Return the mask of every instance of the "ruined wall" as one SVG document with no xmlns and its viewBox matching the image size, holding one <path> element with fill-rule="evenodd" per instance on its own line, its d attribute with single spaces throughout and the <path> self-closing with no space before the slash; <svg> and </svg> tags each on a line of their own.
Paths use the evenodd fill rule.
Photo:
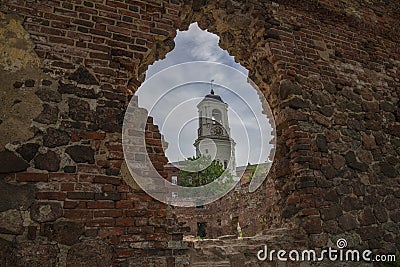
<svg viewBox="0 0 400 267">
<path fill-rule="evenodd" d="M 399 4 L 395 1 L 369 1 L 368 5 L 358 1 L 175 1 L 100 0 L 96 1 L 38 1 L 6 0 L 1 2 L 0 50 L 2 54 L 0 75 L 2 82 L 0 129 L 1 136 L 0 161 L 1 183 L 2 197 L 1 223 L 2 251 L 14 251 L 1 256 L 10 263 L 18 258 L 24 264 L 48 265 L 50 261 L 61 263 L 67 259 L 72 264 L 79 261 L 97 265 L 98 258 L 85 255 L 101 255 L 101 263 L 139 261 L 144 265 L 151 261 L 166 265 L 181 260 L 167 244 L 175 235 L 164 232 L 172 222 L 168 208 L 127 186 L 121 179 L 123 157 L 121 145 L 121 124 L 126 104 L 143 79 L 147 67 L 172 49 L 176 28 L 186 29 L 190 22 L 198 21 L 200 27 L 220 35 L 220 45 L 250 71 L 250 78 L 260 87 L 272 108 L 277 128 L 277 152 L 270 176 L 274 189 L 271 205 L 264 211 L 265 227 L 286 226 L 303 235 L 309 247 L 322 247 L 345 236 L 351 247 L 366 247 L 386 253 L 399 251 L 400 192 L 399 185 L 400 122 L 399 99 Z"/>
<path fill-rule="evenodd" d="M 1 190 L 0 231 L 2 252 L 0 265 L 15 266 L 73 266 L 85 264 L 99 266 L 105 266 L 125 264 L 174 266 L 182 263 L 182 238 L 169 207 L 151 198 L 131 182 L 129 187 L 124 179 L 131 178 L 123 161 L 121 130 L 125 107 L 139 83 L 135 78 L 134 70 L 145 56 L 152 41 L 162 39 L 169 33 L 161 28 L 145 31 L 146 23 L 150 26 L 153 16 L 158 18 L 161 25 L 169 19 L 156 15 L 163 8 L 158 4 L 143 4 L 121 6 L 103 5 L 99 2 L 36 2 L 2 1 L 1 8 L 0 50 L 2 54 L 0 75 L 2 82 L 1 89 L 0 154 Z M 132 23 L 136 16 L 143 16 L 143 29 Z"/>
<path fill-rule="evenodd" d="M 366 247 L 385 253 L 398 251 L 399 175 L 399 52 L 396 44 L 399 40 L 399 31 L 391 26 L 398 25 L 398 4 L 375 2 L 368 6 L 361 6 L 352 0 L 336 3 L 328 1 L 278 1 L 270 3 L 243 3 L 227 2 L 196 7 L 203 16 L 193 13 L 200 26 L 221 36 L 221 47 L 226 49 L 244 66 L 250 70 L 250 77 L 263 91 L 273 110 L 277 127 L 277 151 L 270 176 L 275 182 L 277 197 L 266 215 L 268 226 L 283 225 L 298 228 L 299 232 L 305 234 L 310 247 L 324 247 L 330 242 L 334 244 L 339 237 L 346 237 L 351 247 Z"/>
<path fill-rule="evenodd" d="M 261 232 L 267 228 L 266 215 L 274 202 L 275 189 L 271 180 L 267 179 L 265 187 L 251 194 L 249 192 L 249 180 L 245 180 L 243 176 L 241 183 L 234 189 L 220 199 L 212 203 L 199 207 L 183 208 L 177 207 L 173 208 L 173 213 L 177 216 L 177 221 L 190 228 L 183 234 L 187 235 L 198 236 L 198 228 L 197 223 L 207 223 L 206 232 L 206 238 L 216 238 L 229 235 L 238 237 L 237 223 L 239 223 L 243 237 L 251 237 Z"/>
</svg>

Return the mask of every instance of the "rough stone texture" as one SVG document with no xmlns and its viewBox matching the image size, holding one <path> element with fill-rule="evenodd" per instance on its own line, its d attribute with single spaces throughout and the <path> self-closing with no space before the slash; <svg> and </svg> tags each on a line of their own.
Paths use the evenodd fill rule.
<svg viewBox="0 0 400 267">
<path fill-rule="evenodd" d="M 65 221 L 59 221 L 53 224 L 44 224 L 41 230 L 42 234 L 47 237 L 52 241 L 56 241 L 61 244 L 71 246 L 79 242 L 79 238 L 85 233 L 84 225 L 81 223 Z"/>
<path fill-rule="evenodd" d="M 13 153 L 9 151 L 3 151 L 1 152 L 0 153 L 0 163 L 1 161 L 0 169 L 0 173 L 9 173 L 18 172 L 26 170 L 29 166 L 26 161 L 21 158 L 17 156 Z"/>
<path fill-rule="evenodd" d="M 50 150 L 46 152 L 47 153 L 37 155 L 34 160 L 35 164 L 35 168 L 42 170 L 46 170 L 51 172 L 55 172 L 59 170 L 60 164 L 60 160 L 58 154 L 55 152 Z"/>
<path fill-rule="evenodd" d="M 13 185 L 0 180 L 0 212 L 12 209 L 18 209 L 25 210 L 29 208 L 34 201 L 35 197 L 35 190 L 34 185 L 29 184 L 25 185 Z"/>
<path fill-rule="evenodd" d="M 20 212 L 16 210 L 6 210 L 8 211 L 1 212 L 0 215 L 0 233 L 7 234 L 13 234 L 17 235 L 18 234 L 22 234 L 24 230 L 23 224 L 23 220 Z"/>
<path fill-rule="evenodd" d="M 0 105 L 0 151 L 4 150 L 4 145 L 17 141 L 24 141 L 33 137 L 33 133 L 29 130 L 32 120 L 41 113 L 41 105 L 40 100 L 35 94 L 37 87 L 27 90 L 23 88 L 15 90 L 14 85 L 15 82 L 19 82 L 21 87 L 23 86 L 25 79 L 35 79 L 43 75 L 39 68 L 40 60 L 34 50 L 34 44 L 26 30 L 23 27 L 21 18 L 12 14 L 5 14 L 0 12 L 0 50 L 2 54 L 0 61 L 0 76 L 1 84 Z"/>
<path fill-rule="evenodd" d="M 84 241 L 72 246 L 68 252 L 67 261 L 67 266 L 76 266 L 81 265 L 85 266 L 88 265 L 93 265 L 97 266 L 102 267 L 102 266 L 107 267 L 112 265 L 112 252 L 110 246 L 103 242 L 97 241 Z"/>
<path fill-rule="evenodd" d="M 13 251 L 18 260 L 16 266 L 39 266 L 37 267 L 57 266 L 58 261 L 57 256 L 59 252 L 59 248 L 54 244 L 48 244 L 37 242 L 30 241 L 26 241 L 18 244 Z"/>
<path fill-rule="evenodd" d="M 67 78 L 69 78 L 69 79 L 77 82 L 78 83 L 86 85 L 99 85 L 99 84 L 95 77 L 85 68 L 81 66 Z"/>
<path fill-rule="evenodd" d="M 17 261 L 16 256 L 13 254 L 12 249 L 12 243 L 8 241 L 1 238 L 0 239 L 0 265 L 3 266 L 15 266 Z"/>
<path fill-rule="evenodd" d="M 48 128 L 47 131 L 46 135 L 43 138 L 43 144 L 44 146 L 53 148 L 56 147 L 66 145 L 69 143 L 70 139 L 70 137 L 68 133 L 64 131 L 53 128 Z"/>
<path fill-rule="evenodd" d="M 60 160 L 60 173 L 46 173 L 56 168 L 47 168 L 45 159 L 51 160 L 50 154 L 37 166 L 32 162 L 28 173 L 7 174 L 5 187 L 14 190 L 14 199 L 8 199 L 12 194 L 0 195 L 2 208 L 19 209 L 19 199 L 24 210 L 29 208 L 31 185 L 35 183 L 37 200 L 62 203 L 64 220 L 85 223 L 85 236 L 113 247 L 113 265 L 136 263 L 140 265 L 184 265 L 185 249 L 172 242 L 174 231 L 181 234 L 169 208 L 121 182 L 120 172 L 123 160 L 121 130 L 126 104 L 143 81 L 147 67 L 173 49 L 176 29 L 185 30 L 191 22 L 197 21 L 200 27 L 218 35 L 221 47 L 226 50 L 249 71 L 249 76 L 262 91 L 269 103 L 275 117 L 277 138 L 275 159 L 269 178 L 272 184 L 265 184 L 255 194 L 266 194 L 268 204 L 257 213 L 263 218 L 262 228 L 285 227 L 296 231 L 307 247 L 335 244 L 339 234 L 348 228 L 346 235 L 356 241 L 352 248 L 370 248 L 376 253 L 399 252 L 399 156 L 400 134 L 399 89 L 399 6 L 397 1 L 370 1 L 369 5 L 361 1 L 264 1 L 92 1 L 51 1 L 45 4 L 28 1 L 5 0 L 1 2 L 0 50 L 2 51 L 0 77 L 4 94 L 0 95 L 0 150 L 17 148 L 30 142 L 40 145 L 36 158 L 46 154 L 42 138 L 50 127 L 71 133 L 71 142 L 54 149 Z M 18 235 L 12 252 L 22 263 L 10 265 L 41 266 L 53 265 L 67 253 L 40 240 L 47 237 L 31 234 L 32 241 L 24 241 L 25 235 Z M 65 152 L 67 146 L 82 146 L 91 148 L 93 157 L 82 162 L 71 160 Z M 243 266 L 246 258 L 231 256 L 230 265 Z M 371 208 L 377 222 L 368 226 L 365 218 L 371 218 Z M 218 251 L 211 249 L 203 255 L 218 257 Z M 288 231 L 281 238 L 272 240 L 276 245 L 292 233 Z M 11 188 L 11 183 L 30 183 L 25 187 Z M 254 249 L 242 254 L 254 261 Z M 74 173 L 63 172 L 65 166 L 76 167 Z M 58 92 L 51 99 L 43 89 Z M 61 83 L 67 85 L 65 91 L 59 92 Z M 70 259 L 79 259 L 74 250 Z M 45 166 L 39 175 L 35 169 Z M 27 220 L 27 227 L 37 227 Z M 235 250 L 221 249 L 228 254 Z"/>
<path fill-rule="evenodd" d="M 40 146 L 39 144 L 32 143 L 28 143 L 23 145 L 16 150 L 27 162 L 30 162 L 35 156 Z"/>
<path fill-rule="evenodd" d="M 58 119 L 58 115 L 59 111 L 58 107 L 52 106 L 51 106 L 48 104 L 43 104 L 43 109 L 39 116 L 34 119 L 34 121 L 44 124 L 54 124 L 56 123 Z"/>
<path fill-rule="evenodd" d="M 84 162 L 90 163 L 94 163 L 94 151 L 90 147 L 84 146 L 71 146 L 66 149 L 66 153 L 70 155 L 73 160 L 78 163 L 86 163 Z"/>
<path fill-rule="evenodd" d="M 61 206 L 60 203 L 54 202 L 37 202 L 32 205 L 31 210 L 31 216 L 32 220 L 36 221 L 41 223 L 44 222 L 54 221 L 59 218 L 63 215 L 63 211 Z"/>
</svg>

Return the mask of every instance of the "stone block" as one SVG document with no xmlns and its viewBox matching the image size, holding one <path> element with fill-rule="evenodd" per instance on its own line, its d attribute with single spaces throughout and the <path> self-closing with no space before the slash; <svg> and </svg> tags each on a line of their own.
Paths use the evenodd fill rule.
<svg viewBox="0 0 400 267">
<path fill-rule="evenodd" d="M 31 210 L 31 219 L 37 222 L 47 222 L 54 221 L 59 218 L 63 215 L 63 210 L 61 204 L 58 202 L 37 202 L 32 205 Z"/>
<path fill-rule="evenodd" d="M 56 241 L 61 244 L 68 245 L 66 246 L 71 246 L 79 242 L 80 236 L 84 234 L 85 230 L 84 225 L 80 223 L 68 221 L 59 221 L 54 223 L 47 223 L 43 225 L 41 231 L 41 235 L 48 237 L 51 241 Z"/>
<path fill-rule="evenodd" d="M 35 166 L 35 168 L 43 170 L 46 170 L 50 172 L 55 172 L 59 170 L 60 166 L 60 159 L 57 153 L 53 151 L 50 150 L 46 152 L 47 153 L 37 155 L 34 160 Z"/>
<path fill-rule="evenodd" d="M 17 235 L 22 234 L 24 230 L 23 223 L 22 215 L 21 215 L 20 211 L 14 210 L 8 210 L 6 211 L 0 212 L 0 233 L 7 234 L 12 234 Z"/>
<path fill-rule="evenodd" d="M 35 189 L 34 185 L 30 184 L 24 185 L 14 185 L 6 183 L 0 179 L 0 212 L 12 209 L 17 209 L 24 210 L 28 209 L 34 201 L 35 197 Z"/>
<path fill-rule="evenodd" d="M 67 257 L 67 266 L 89 266 L 108 267 L 112 265 L 112 252 L 111 247 L 107 244 L 103 242 L 99 241 L 83 241 L 72 246 L 68 252 Z"/>
<path fill-rule="evenodd" d="M 66 148 L 65 152 L 70 155 L 73 160 L 77 163 L 88 163 L 93 164 L 94 162 L 94 150 L 90 147 L 89 146 L 75 145 L 76 146 L 71 146 Z"/>
</svg>

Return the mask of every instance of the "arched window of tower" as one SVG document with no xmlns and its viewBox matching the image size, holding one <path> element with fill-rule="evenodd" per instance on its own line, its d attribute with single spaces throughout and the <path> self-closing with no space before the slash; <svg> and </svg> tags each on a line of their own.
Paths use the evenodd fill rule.
<svg viewBox="0 0 400 267">
<path fill-rule="evenodd" d="M 213 109 L 212 112 L 212 120 L 213 124 L 220 124 L 222 123 L 221 112 L 221 111 L 217 109 Z"/>
</svg>

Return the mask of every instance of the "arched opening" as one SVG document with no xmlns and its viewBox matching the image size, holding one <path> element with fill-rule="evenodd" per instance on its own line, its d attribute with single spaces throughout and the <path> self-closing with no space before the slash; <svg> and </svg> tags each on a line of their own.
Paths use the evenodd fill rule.
<svg viewBox="0 0 400 267">
<path fill-rule="evenodd" d="M 213 109 L 212 112 L 212 124 L 221 124 L 222 122 L 222 116 L 221 111 L 217 109 Z"/>
<path fill-rule="evenodd" d="M 245 101 L 257 102 L 256 116 L 253 121 L 263 120 L 269 127 L 259 129 L 259 134 L 269 134 L 268 142 L 273 142 L 275 131 L 272 127 L 272 114 L 268 119 L 265 115 L 269 110 L 267 101 L 261 103 L 260 99 L 262 95 L 253 88 L 254 84 L 248 83 L 247 77 L 248 71 L 239 64 L 224 50 L 217 46 L 219 37 L 198 28 L 197 24 L 191 24 L 188 31 L 178 32 L 175 42 L 176 46 L 166 57 L 166 59 L 154 63 L 148 70 L 146 82 L 150 82 L 166 69 L 171 68 L 185 60 L 184 55 L 187 49 L 197 57 L 203 56 L 207 59 L 219 60 L 223 63 L 244 73 L 244 81 L 239 82 L 233 79 L 233 83 L 242 85 L 246 83 L 246 87 L 224 86 L 221 81 L 225 78 L 223 73 L 216 73 L 205 69 L 196 69 L 195 78 L 208 71 L 208 76 L 202 80 L 215 80 L 214 86 L 204 82 L 186 87 L 180 85 L 173 88 L 177 93 L 163 101 L 165 91 L 158 96 L 155 104 L 146 106 L 165 139 L 168 143 L 168 147 L 163 147 L 169 159 L 170 169 L 180 164 L 187 155 L 175 156 L 170 157 L 175 140 L 169 136 L 169 132 L 182 132 L 189 131 L 192 136 L 209 135 L 228 138 L 232 137 L 237 144 L 235 168 L 240 172 L 241 181 L 230 194 L 228 203 L 223 199 L 205 206 L 200 212 L 196 211 L 194 219 L 192 210 L 183 208 L 174 208 L 179 221 L 187 224 L 191 230 L 189 234 L 196 235 L 198 223 L 205 220 L 209 221 L 206 238 L 215 238 L 222 235 L 232 235 L 233 223 L 235 229 L 240 229 L 240 236 L 252 236 L 265 228 L 267 219 L 262 208 L 255 205 L 250 210 L 246 210 L 248 202 L 260 203 L 265 196 L 256 192 L 252 194 L 249 193 L 249 186 L 255 174 L 256 167 L 260 166 L 267 173 L 271 167 L 273 158 L 268 158 L 274 151 L 275 147 L 263 148 L 269 152 L 262 153 L 262 140 L 254 135 L 255 131 L 249 130 L 244 135 L 240 135 L 236 122 L 240 121 L 245 124 L 252 121 L 251 116 L 245 119 L 239 115 L 253 110 L 245 108 L 251 105 Z M 220 108 L 214 108 L 215 102 L 197 112 L 196 108 L 207 93 L 212 96 L 212 100 L 226 104 L 228 113 L 224 115 Z M 249 144 L 247 150 L 251 146 L 257 147 L 260 157 L 251 159 L 247 158 L 245 160 L 240 156 L 249 152 L 243 153 L 243 144 L 246 139 Z M 180 98 L 184 94 L 198 98 L 184 111 L 174 113 L 176 108 L 188 99 Z M 195 75 L 183 67 L 178 74 L 164 76 L 160 85 L 166 85 L 170 79 L 180 76 Z M 175 124 L 186 119 L 187 125 L 173 126 L 171 131 L 164 122 L 170 112 Z M 185 34 L 192 37 L 197 36 L 208 35 L 211 37 L 204 37 L 196 43 L 188 44 L 184 37 Z M 232 161 L 222 158 L 217 158 L 216 162 L 220 163 L 223 169 L 229 168 Z M 141 87 L 138 92 L 140 105 L 149 98 Z M 264 184 L 258 192 L 262 191 L 266 188 L 273 192 L 273 183 L 269 180 L 268 185 Z M 153 83 L 151 94 L 157 96 L 157 88 L 163 88 Z M 217 47 L 217 52 L 205 49 L 201 45 Z M 193 147 L 194 138 L 187 138 L 186 145 Z M 211 125 L 202 127 L 202 120 L 210 121 Z M 219 131 L 213 125 L 223 125 L 225 129 Z M 244 99 L 243 95 L 252 95 L 251 100 Z M 191 112 L 195 115 L 191 118 L 184 117 Z M 241 107 L 236 110 L 230 110 L 231 107 Z M 205 148 L 205 154 L 213 149 Z M 271 201 L 265 201 L 265 205 L 271 205 Z M 198 131 L 193 131 L 197 124 L 199 127 Z M 245 102 L 244 106 L 240 106 L 239 101 Z M 222 214 L 219 208 L 227 209 Z M 235 211 L 231 211 L 229 207 L 234 207 Z M 225 74 L 229 80 L 233 78 Z M 243 98 L 235 98 L 235 94 Z M 250 213 L 255 216 L 245 216 Z M 232 223 L 232 218 L 238 222 Z M 184 52 L 180 52 L 183 46 Z M 235 230 L 239 236 L 239 230 Z M 211 95 L 209 92 L 211 86 Z"/>
</svg>

